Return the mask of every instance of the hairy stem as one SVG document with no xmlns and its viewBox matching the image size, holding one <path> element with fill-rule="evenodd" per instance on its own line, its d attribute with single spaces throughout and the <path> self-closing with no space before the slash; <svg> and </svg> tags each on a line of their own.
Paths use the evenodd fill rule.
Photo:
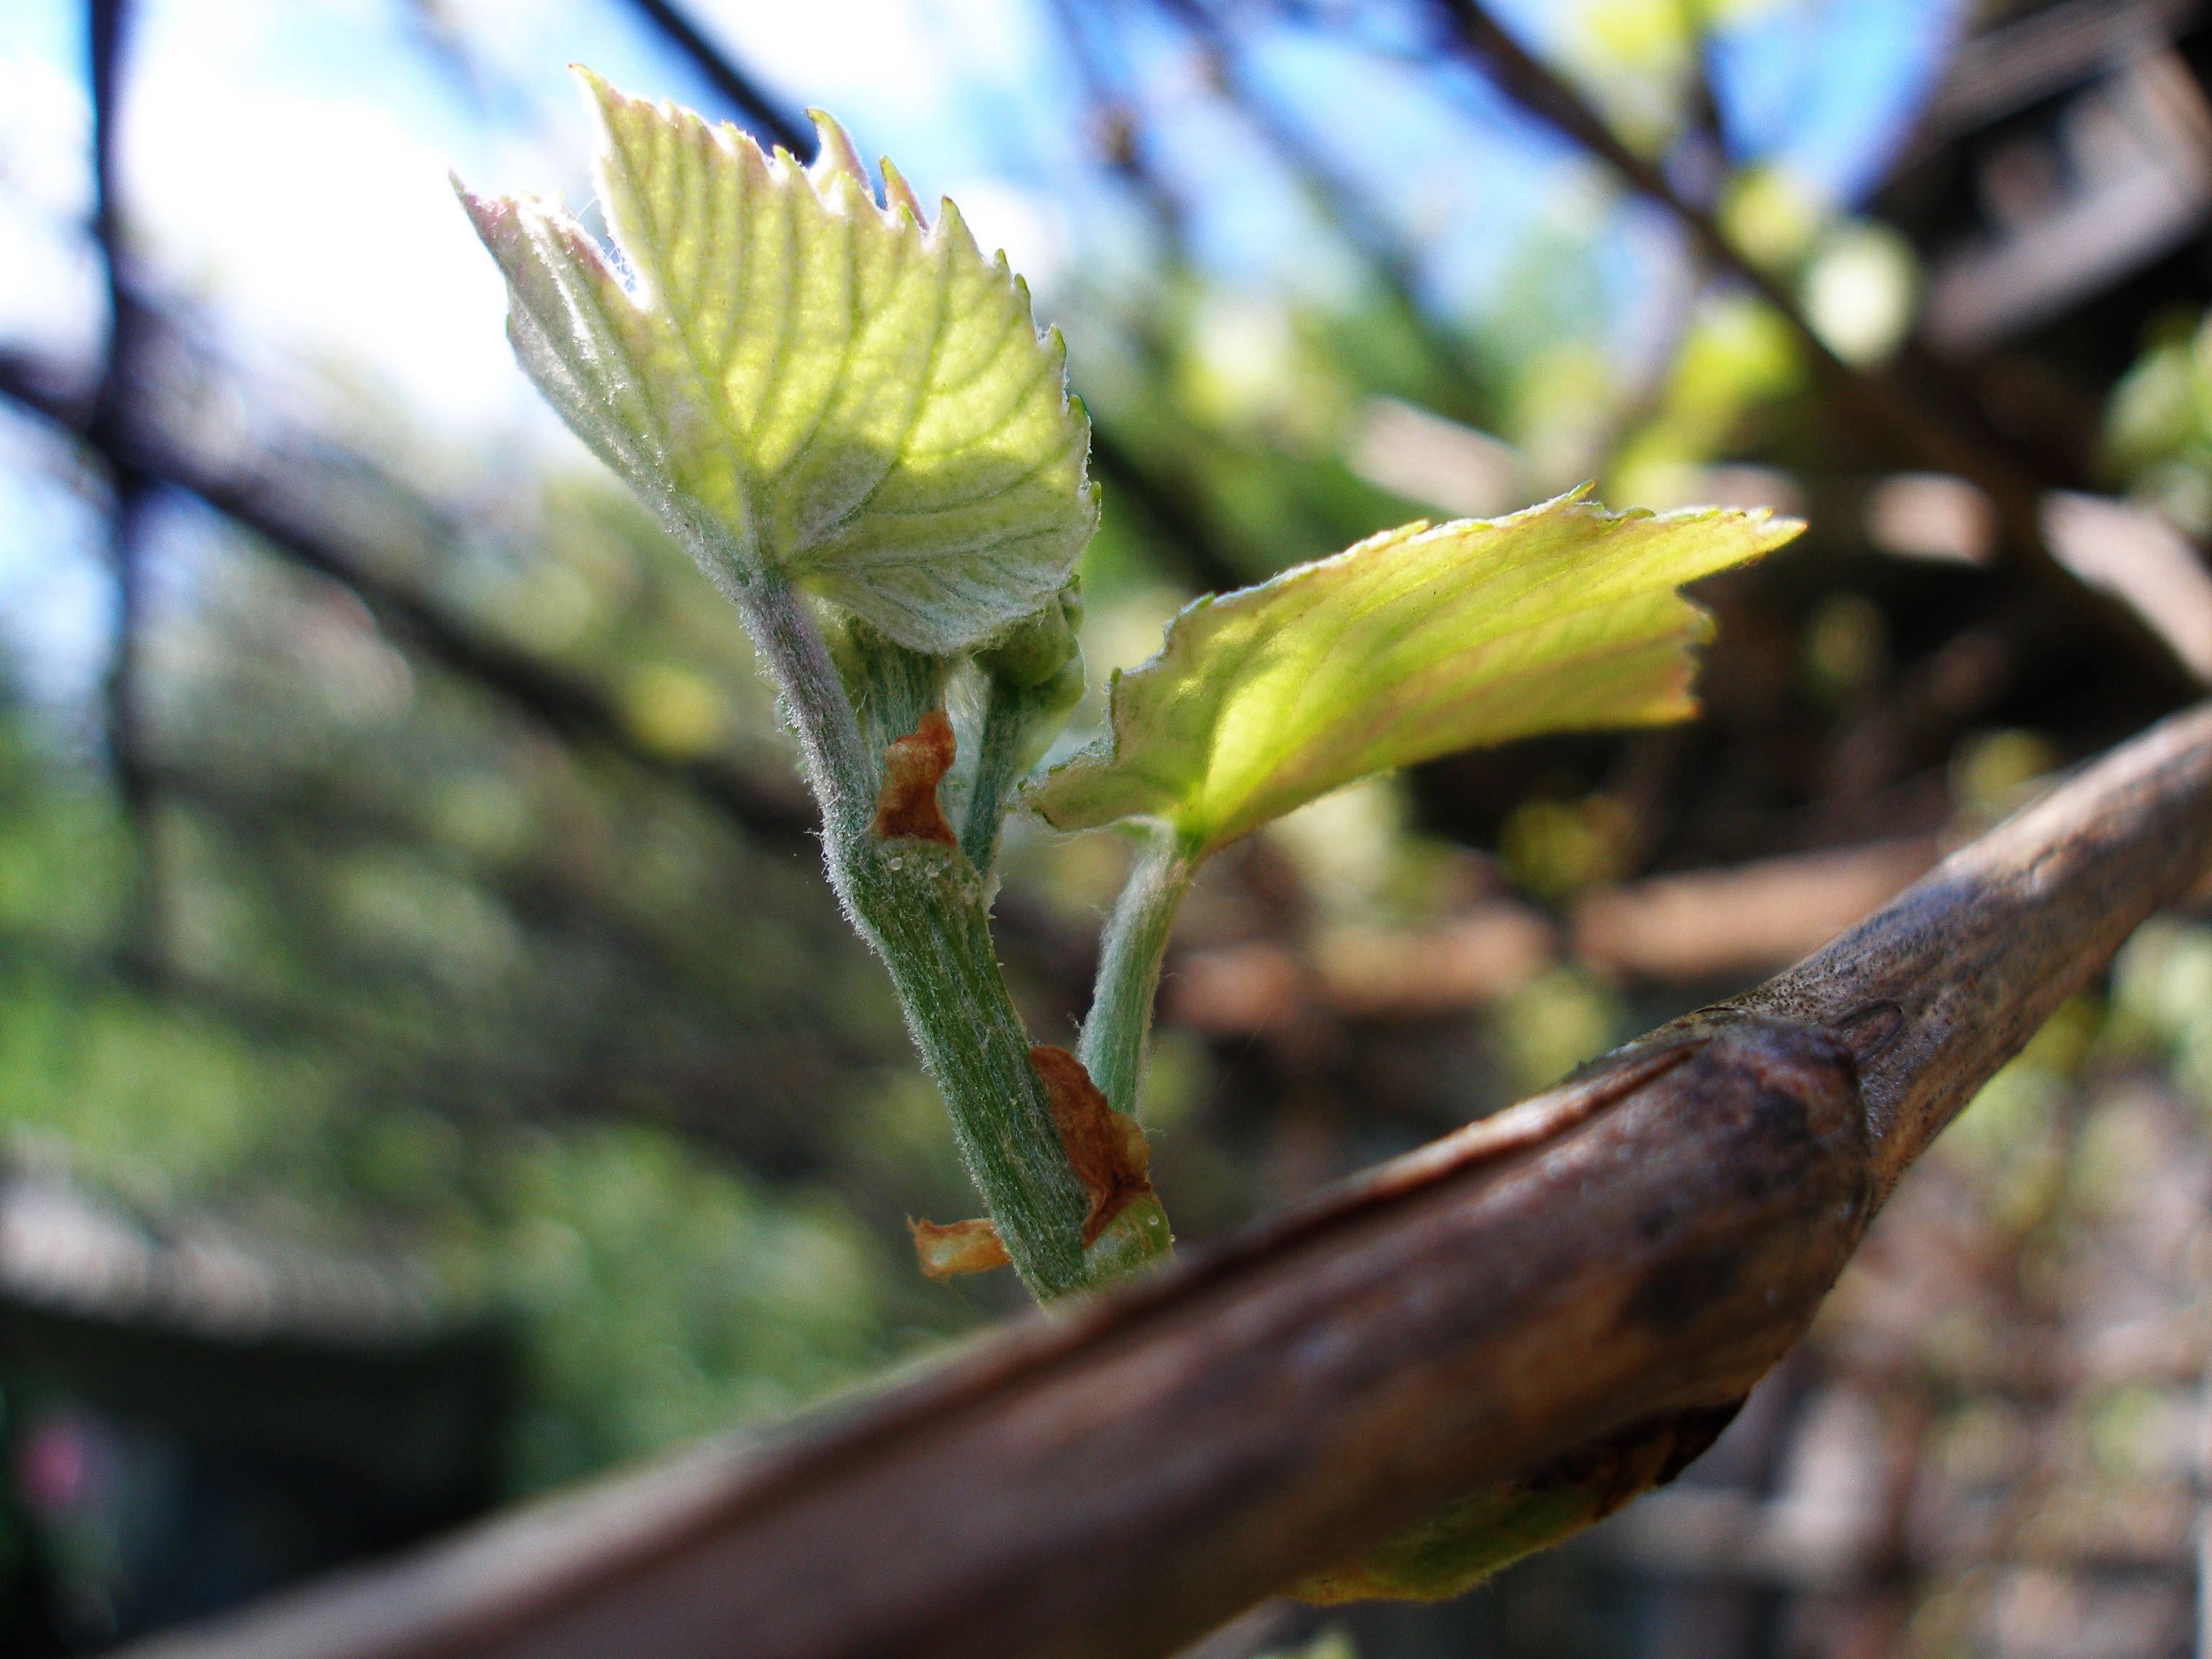
<svg viewBox="0 0 2212 1659">
<path fill-rule="evenodd" d="M 1154 829 L 1131 872 L 1105 930 L 1092 1007 L 1082 1029 L 1079 1056 L 1114 1111 L 1134 1114 L 1141 1084 L 1147 1040 L 1164 955 L 1173 920 L 1191 884 L 1196 868 L 1170 830 Z"/>
<path fill-rule="evenodd" d="M 977 876 L 958 849 L 933 842 L 902 840 L 875 843 L 855 858 L 850 879 L 854 916 L 890 969 L 917 1045 L 945 1099 L 963 1156 L 1016 1270 L 1039 1300 L 1084 1287 L 1089 1279 L 1080 1236 L 1090 1200 L 1070 1168 L 1042 1081 L 1029 1063 L 1030 1038 L 1007 994 L 991 944 Z"/>
<path fill-rule="evenodd" d="M 827 871 L 841 900 L 851 905 L 842 852 L 866 836 L 871 823 L 879 763 L 863 744 L 855 714 L 818 629 L 795 592 L 771 566 L 734 589 L 742 617 L 782 695 L 786 713 L 795 732 L 805 776 L 823 812 Z"/>
<path fill-rule="evenodd" d="M 1018 1274 L 1041 1301 L 1083 1287 L 1089 1281 L 1080 1233 L 1090 1200 L 1070 1168 L 1042 1083 L 1029 1062 L 1029 1036 L 1008 995 L 989 939 L 981 878 L 957 848 L 909 837 L 884 840 L 875 834 L 874 805 L 882 771 L 813 618 L 796 593 L 772 570 L 743 587 L 744 611 L 756 640 L 781 688 L 809 779 L 823 810 L 825 860 L 832 884 L 856 927 L 884 960 L 926 1065 L 942 1093 L 964 1160 Z"/>
<path fill-rule="evenodd" d="M 993 680 L 981 725 L 974 781 L 960 830 L 962 848 L 977 872 L 988 873 L 994 863 L 1009 797 L 1024 769 L 1022 746 L 1041 694 L 1035 690 Z"/>
</svg>

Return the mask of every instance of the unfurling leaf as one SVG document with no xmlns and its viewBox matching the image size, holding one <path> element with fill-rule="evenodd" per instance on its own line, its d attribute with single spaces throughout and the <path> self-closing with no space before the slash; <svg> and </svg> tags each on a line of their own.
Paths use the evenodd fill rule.
<svg viewBox="0 0 2212 1659">
<path fill-rule="evenodd" d="M 1134 817 L 1164 821 L 1194 859 L 1356 778 L 1468 748 L 1545 732 L 1664 723 L 1693 713 L 1692 647 L 1711 635 L 1709 614 L 1674 592 L 1679 585 L 1759 556 L 1802 532 L 1802 522 L 1729 509 L 1611 514 L 1585 499 L 1586 488 L 1499 520 L 1406 525 L 1249 589 L 1194 603 L 1174 619 L 1158 654 L 1113 682 L 1108 734 L 1024 792 L 1024 803 L 1057 828 L 1073 830 Z"/>
<path fill-rule="evenodd" d="M 977 643 L 1048 599 L 1065 580 L 1097 520 L 1096 495 L 1085 479 L 1089 422 L 1066 394 L 1061 339 L 1036 334 L 1025 284 L 981 252 L 950 200 L 933 225 L 888 162 L 880 206 L 844 132 L 819 113 L 820 155 L 811 168 L 686 110 L 626 97 L 580 70 L 602 131 L 594 180 L 629 281 L 562 206 L 526 198 L 462 197 L 509 283 L 511 339 L 524 366 L 574 431 L 641 495 L 726 587 L 774 566 L 915 650 L 942 655 Z"/>
</svg>

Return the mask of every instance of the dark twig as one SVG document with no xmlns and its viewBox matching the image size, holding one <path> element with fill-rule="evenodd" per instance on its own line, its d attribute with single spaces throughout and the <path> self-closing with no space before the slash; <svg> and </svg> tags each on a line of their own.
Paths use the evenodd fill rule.
<svg viewBox="0 0 2212 1659">
<path fill-rule="evenodd" d="M 1464 387 L 1474 387 L 1480 379 L 1464 342 L 1437 324 L 1417 292 L 1416 269 L 1400 237 L 1368 211 L 1358 188 L 1335 171 L 1306 135 L 1255 88 L 1243 70 L 1243 55 L 1233 35 L 1194 0 L 1155 0 L 1159 8 L 1195 39 L 1207 54 L 1216 89 L 1286 168 L 1311 209 L 1366 267 L 1433 361 Z"/>
<path fill-rule="evenodd" d="M 1628 149 L 1581 95 L 1533 57 L 1474 0 L 1437 0 L 1456 41 L 1483 73 L 1509 98 L 1609 167 L 1634 190 L 1663 208 L 1677 219 L 1705 254 L 1771 304 L 1821 371 L 1855 384 L 1864 377 L 1834 355 L 1807 323 L 1795 301 L 1770 275 L 1742 257 L 1710 215 L 1677 194 L 1657 166 Z"/>
<path fill-rule="evenodd" d="M 718 1440 L 671 1464 L 492 1525 L 452 1545 L 137 1650 L 137 1659 L 448 1659 L 559 1653 L 578 1659 L 650 1651 L 664 1659 L 1002 1659 L 1047 1651 L 1070 1659 L 1150 1659 L 1472 1489 L 1569 1494 L 1586 1517 L 1679 1468 L 1802 1331 L 1896 1178 L 2046 1015 L 2098 969 L 2142 917 L 2188 889 L 2212 856 L 2212 705 L 2201 705 L 2140 736 L 1942 866 L 1875 917 L 1759 991 L 1658 1030 L 1557 1089 L 1385 1166 L 1161 1275 L 1055 1319 L 1030 1318 L 926 1376 L 756 1444 Z"/>
<path fill-rule="evenodd" d="M 1085 20 L 1096 11 L 1077 6 L 1074 0 L 1051 0 L 1048 9 L 1084 89 L 1088 108 L 1090 135 L 1103 161 L 1134 191 L 1149 212 L 1163 239 L 1164 263 L 1178 268 L 1186 264 L 1185 205 L 1151 163 L 1145 132 L 1132 102 L 1123 95 L 1100 60 Z"/>
<path fill-rule="evenodd" d="M 478 631 L 404 585 L 375 573 L 370 562 L 322 536 L 267 479 L 210 477 L 179 457 L 159 456 L 159 475 L 252 532 L 289 562 L 331 579 L 354 592 L 392 635 L 447 668 L 493 692 L 517 710 L 570 741 L 678 781 L 744 831 L 774 841 L 801 842 L 811 832 L 815 816 L 799 796 L 771 791 L 726 762 L 667 759 L 636 742 L 614 704 L 595 687 Z"/>
<path fill-rule="evenodd" d="M 815 817 L 795 789 L 787 794 L 764 787 L 726 762 L 667 758 L 636 742 L 611 700 L 591 684 L 485 635 L 404 584 L 379 572 L 375 557 L 328 531 L 281 472 L 218 469 L 172 443 L 134 410 L 78 429 L 78 435 L 112 469 L 186 492 L 248 530 L 288 562 L 337 581 L 354 592 L 397 638 L 558 735 L 681 783 L 749 835 L 799 846 L 810 834 Z M 0 395 L 65 428 L 77 429 L 71 404 L 31 362 L 0 358 Z"/>
<path fill-rule="evenodd" d="M 153 483 L 141 471 L 112 454 L 107 456 L 110 493 L 108 548 L 116 596 L 110 657 L 103 684 L 106 747 L 125 819 L 131 828 L 137 857 L 125 929 L 127 952 L 143 968 L 160 961 L 166 908 L 155 793 L 149 755 L 142 665 L 148 594 L 144 542 Z M 108 343 L 90 415 L 93 431 L 112 431 L 123 418 L 128 374 L 138 349 L 138 320 L 123 274 L 121 213 L 116 167 L 120 82 L 128 31 L 127 0 L 90 0 L 88 9 L 94 194 L 92 233 L 100 252 L 110 311 Z"/>
<path fill-rule="evenodd" d="M 790 114 L 741 69 L 731 54 L 708 40 L 684 12 L 667 0 L 631 0 L 635 8 L 655 29 L 682 52 L 698 70 L 754 124 L 754 137 L 767 138 L 803 160 L 811 159 L 816 146 L 811 128 Z"/>
</svg>

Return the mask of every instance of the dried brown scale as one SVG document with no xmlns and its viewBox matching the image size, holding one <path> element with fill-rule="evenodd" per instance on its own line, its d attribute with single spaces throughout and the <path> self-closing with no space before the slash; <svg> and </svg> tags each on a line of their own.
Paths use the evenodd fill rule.
<svg viewBox="0 0 2212 1659">
<path fill-rule="evenodd" d="M 1484 1483 L 1528 1480 L 1557 1459 L 1586 1474 L 1604 1446 L 1659 1479 L 1695 1439 L 1683 1427 L 1735 1401 L 1802 1331 L 1896 1177 L 1972 1092 L 2151 909 L 2184 890 L 2212 855 L 2212 710 L 2199 708 L 2157 726 L 1938 869 L 1879 916 L 1762 989 L 1661 1031 L 1582 1077 L 1142 1285 L 1054 1318 L 1026 1320 L 921 1378 L 792 1429 L 750 1458 L 720 1443 L 546 1517 L 519 1516 L 474 1540 L 164 1650 L 328 1659 L 342 1655 L 969 1656 L 1163 1654 L 1289 1581 L 1344 1561 Z M 1669 1437 L 1668 1455 L 1634 1455 L 1642 1425 Z"/>
<path fill-rule="evenodd" d="M 914 732 L 893 740 L 884 750 L 884 772 L 878 801 L 872 832 L 881 840 L 915 839 L 957 847 L 957 841 L 942 811 L 938 793 L 940 783 L 955 760 L 956 736 L 943 709 L 933 709 L 922 714 Z"/>
<path fill-rule="evenodd" d="M 932 1279 L 945 1280 L 963 1274 L 989 1271 L 1010 1265 L 1010 1260 L 993 1224 L 985 1218 L 940 1224 L 924 1220 L 908 1222 L 921 1272 Z"/>
<path fill-rule="evenodd" d="M 1090 1197 L 1091 1205 L 1081 1230 L 1081 1241 L 1088 1248 L 1132 1200 L 1153 1193 L 1148 1175 L 1149 1151 L 1141 1128 L 1131 1115 L 1114 1112 L 1075 1054 L 1052 1045 L 1032 1045 L 1030 1062 L 1047 1090 L 1056 1128 L 1071 1168 Z M 909 1223 L 923 1273 L 939 1280 L 1006 1266 L 1010 1261 L 991 1220 L 977 1219 L 941 1225 L 924 1221 Z"/>
<path fill-rule="evenodd" d="M 1153 1191 L 1148 1176 L 1148 1150 L 1141 1128 L 1129 1115 L 1115 1113 L 1079 1060 L 1067 1050 L 1050 1045 L 1032 1045 L 1030 1063 L 1047 1088 L 1055 1125 L 1073 1170 L 1092 1200 L 1082 1228 L 1082 1242 L 1088 1247 L 1128 1203 Z"/>
</svg>

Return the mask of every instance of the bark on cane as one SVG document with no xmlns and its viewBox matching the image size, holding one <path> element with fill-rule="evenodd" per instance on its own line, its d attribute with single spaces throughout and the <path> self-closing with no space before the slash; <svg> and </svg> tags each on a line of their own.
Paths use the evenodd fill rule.
<svg viewBox="0 0 2212 1659">
<path fill-rule="evenodd" d="M 2056 1006 L 2100 968 L 2142 916 L 2185 890 L 2212 855 L 2212 708 L 2198 708 L 2154 728 L 1945 864 L 1874 918 L 1757 992 L 1656 1032 L 1565 1085 L 1375 1171 L 1154 1279 L 1051 1319 L 1029 1319 L 921 1376 L 750 1445 L 715 1442 L 659 1469 L 508 1519 L 408 1561 L 139 1650 L 148 1656 L 659 1656 L 663 1659 L 1161 1655 L 1297 1577 L 1331 1569 L 1472 1488 L 1560 1471 L 1599 1492 L 1662 1474 L 1798 1334 L 1904 1168 Z"/>
</svg>

